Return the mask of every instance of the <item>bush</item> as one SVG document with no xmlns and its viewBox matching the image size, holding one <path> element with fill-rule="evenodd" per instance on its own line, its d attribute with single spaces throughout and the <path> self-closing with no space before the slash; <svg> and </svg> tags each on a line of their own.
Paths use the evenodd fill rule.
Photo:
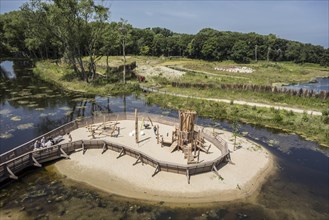
<svg viewBox="0 0 329 220">
<path fill-rule="evenodd" d="M 280 122 L 282 122 L 283 118 L 282 117 L 279 113 L 276 113 L 273 118 L 273 121 L 277 123 Z"/>
</svg>

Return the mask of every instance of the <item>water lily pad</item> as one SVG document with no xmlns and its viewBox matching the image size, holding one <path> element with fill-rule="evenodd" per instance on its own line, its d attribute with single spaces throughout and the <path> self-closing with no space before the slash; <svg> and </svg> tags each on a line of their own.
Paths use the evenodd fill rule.
<svg viewBox="0 0 329 220">
<path fill-rule="evenodd" d="M 4 132 L 6 133 L 0 133 L 0 138 L 3 139 L 8 139 L 14 136 L 10 133 L 8 132 Z"/>
<path fill-rule="evenodd" d="M 59 108 L 60 109 L 66 111 L 70 110 L 72 109 L 66 106 Z"/>
<path fill-rule="evenodd" d="M 74 111 L 67 111 L 69 112 L 65 112 L 64 115 L 67 116 L 71 115 L 73 112 Z"/>
<path fill-rule="evenodd" d="M 169 115 L 171 113 L 168 111 L 164 111 L 163 110 L 162 115 Z"/>
<path fill-rule="evenodd" d="M 38 104 L 31 104 L 27 105 L 27 107 L 33 108 L 38 106 Z"/>
<path fill-rule="evenodd" d="M 22 119 L 18 116 L 14 116 L 10 118 L 12 119 L 10 120 L 15 121 L 20 121 Z"/>
<path fill-rule="evenodd" d="M 7 100 L 9 101 L 16 101 L 22 99 L 19 97 L 13 97 L 9 99 Z"/>
<path fill-rule="evenodd" d="M 246 132 L 242 132 L 242 136 L 244 136 L 248 135 L 248 132 L 244 131 Z"/>
<path fill-rule="evenodd" d="M 33 127 L 33 123 L 25 123 L 27 124 L 22 124 L 17 126 L 18 129 L 21 130 L 28 129 Z"/>
<path fill-rule="evenodd" d="M 72 101 L 79 102 L 85 101 L 86 99 L 82 97 L 80 97 L 72 99 Z"/>
<path fill-rule="evenodd" d="M 29 103 L 30 102 L 25 100 L 21 100 L 16 102 L 19 104 L 24 105 Z"/>
<path fill-rule="evenodd" d="M 3 109 L 1 110 L 0 111 L 0 115 L 7 115 L 11 113 L 12 112 L 8 109 Z"/>
</svg>

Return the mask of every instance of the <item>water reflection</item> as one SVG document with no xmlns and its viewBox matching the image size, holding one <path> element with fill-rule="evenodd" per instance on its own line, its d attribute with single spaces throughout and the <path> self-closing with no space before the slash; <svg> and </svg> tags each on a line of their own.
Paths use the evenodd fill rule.
<svg viewBox="0 0 329 220">
<path fill-rule="evenodd" d="M 11 79 L 15 79 L 16 77 L 15 70 L 14 72 L 13 65 L 14 65 L 13 62 L 9 61 L 2 61 L 4 62 L 0 62 L 0 67 L 1 77 L 4 78 L 11 80 Z"/>
</svg>

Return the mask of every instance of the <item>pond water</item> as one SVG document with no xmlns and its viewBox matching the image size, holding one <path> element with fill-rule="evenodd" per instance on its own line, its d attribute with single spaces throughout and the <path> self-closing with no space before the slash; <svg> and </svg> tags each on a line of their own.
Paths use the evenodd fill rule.
<svg viewBox="0 0 329 220">
<path fill-rule="evenodd" d="M 315 78 L 317 79 L 313 82 L 303 83 L 293 85 L 283 86 L 284 87 L 290 89 L 298 90 L 302 88 L 302 89 L 313 90 L 316 92 L 325 91 L 329 91 L 329 76 L 326 78 Z"/>
<path fill-rule="evenodd" d="M 277 166 L 277 171 L 263 186 L 258 195 L 243 200 L 226 203 L 205 204 L 201 207 L 190 207 L 187 203 L 183 208 L 163 203 L 153 203 L 134 200 L 101 192 L 83 184 L 73 182 L 67 178 L 55 173 L 51 165 L 41 168 L 33 168 L 21 175 L 19 181 L 9 181 L 1 184 L 0 199 L 1 213 L 7 216 L 21 215 L 20 218 L 47 219 L 59 218 L 74 219 L 221 219 L 329 219 L 329 150 L 322 149 L 315 143 L 303 140 L 298 136 L 248 125 L 242 125 L 240 131 L 247 133 L 246 137 L 264 146 L 274 155 Z M 144 93 L 138 96 L 116 97 L 85 96 L 78 94 L 67 93 L 35 77 L 30 68 L 32 64 L 25 61 L 7 61 L 12 65 L 16 78 L 0 78 L 0 154 L 76 118 L 89 116 L 98 112 L 133 112 L 136 107 L 141 111 L 178 117 L 177 111 L 164 109 L 152 104 L 147 104 Z M 231 125 L 225 121 L 217 121 L 199 117 L 197 122 L 202 125 L 218 127 L 231 131 Z"/>
</svg>

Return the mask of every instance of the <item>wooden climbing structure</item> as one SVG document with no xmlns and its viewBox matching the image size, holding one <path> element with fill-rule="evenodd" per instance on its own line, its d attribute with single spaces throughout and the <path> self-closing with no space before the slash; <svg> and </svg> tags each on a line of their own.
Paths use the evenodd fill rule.
<svg viewBox="0 0 329 220">
<path fill-rule="evenodd" d="M 184 158 L 187 159 L 187 163 L 190 164 L 195 163 L 199 163 L 199 159 L 200 151 L 207 153 L 209 153 L 209 148 L 210 150 L 211 145 L 205 147 L 205 140 L 201 136 L 201 132 L 194 129 L 195 122 L 197 115 L 195 111 L 179 111 L 179 126 L 175 128 L 175 131 L 173 131 L 171 140 L 164 140 L 162 136 L 161 145 L 170 145 L 170 152 L 174 152 L 176 150 L 180 150 L 184 153 Z"/>
</svg>

